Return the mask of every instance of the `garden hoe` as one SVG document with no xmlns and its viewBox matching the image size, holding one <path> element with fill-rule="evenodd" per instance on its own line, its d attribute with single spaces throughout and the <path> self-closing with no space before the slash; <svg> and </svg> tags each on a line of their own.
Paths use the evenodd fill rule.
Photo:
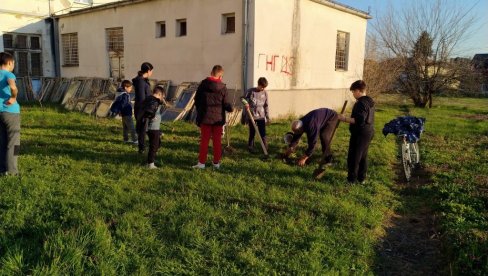
<svg viewBox="0 0 488 276">
<path fill-rule="evenodd" d="M 255 132 L 259 139 L 260 143 L 261 146 L 264 153 L 264 160 L 268 160 L 269 159 L 269 155 L 263 140 L 259 132 L 259 130 L 253 118 L 252 113 L 251 113 L 249 104 L 246 100 L 245 98 L 241 98 L 241 101 L 245 108 L 247 115 L 250 119 L 251 124 L 252 123 L 255 130 Z"/>
<path fill-rule="evenodd" d="M 317 180 L 321 179 L 325 174 L 325 167 L 327 163 L 325 154 L 323 154 L 319 163 L 319 167 L 313 171 L 313 177 Z M 340 122 L 339 120 L 338 120 L 336 125 L 331 136 L 328 147 L 330 148 L 330 146 Z M 345 101 L 340 114 L 343 115 L 345 111 L 347 104 L 348 101 L 347 100 Z"/>
</svg>

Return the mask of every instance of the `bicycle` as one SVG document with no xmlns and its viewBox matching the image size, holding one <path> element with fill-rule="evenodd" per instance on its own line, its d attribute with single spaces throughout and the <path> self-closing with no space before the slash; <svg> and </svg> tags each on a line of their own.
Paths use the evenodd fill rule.
<svg viewBox="0 0 488 276">
<path fill-rule="evenodd" d="M 420 155 L 418 143 L 414 142 L 408 142 L 406 134 L 402 134 L 397 136 L 401 138 L 401 146 L 402 162 L 404 170 L 406 181 L 409 181 L 411 178 L 412 172 L 419 164 L 420 159 Z"/>
</svg>

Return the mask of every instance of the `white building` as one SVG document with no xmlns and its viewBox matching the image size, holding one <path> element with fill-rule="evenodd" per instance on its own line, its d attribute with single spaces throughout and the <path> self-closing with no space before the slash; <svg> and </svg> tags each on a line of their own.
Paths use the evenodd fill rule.
<svg viewBox="0 0 488 276">
<path fill-rule="evenodd" d="M 142 62 L 149 61 L 154 65 L 153 79 L 171 80 L 174 85 L 186 81 L 199 81 L 207 76 L 213 65 L 221 64 L 225 71 L 224 80 L 230 89 L 243 89 L 256 85 L 258 77 L 266 77 L 269 82 L 270 109 L 272 117 L 294 114 L 303 114 L 317 107 L 340 107 L 345 99 L 350 99 L 349 85 L 362 77 L 368 14 L 334 2 L 323 0 L 126 0 L 71 12 L 57 17 L 60 44 L 59 55 L 62 77 L 86 76 L 99 77 L 134 78 Z"/>
<path fill-rule="evenodd" d="M 20 77 L 27 76 L 37 77 L 42 76 L 52 77 L 56 75 L 56 65 L 54 55 L 54 27 L 51 15 L 67 13 L 77 9 L 90 7 L 94 5 L 92 0 L 1 0 L 0 9 L 0 52 L 6 51 L 13 54 L 16 60 L 15 74 Z M 115 0 L 98 0 L 95 2 L 100 3 L 112 2 Z"/>
</svg>

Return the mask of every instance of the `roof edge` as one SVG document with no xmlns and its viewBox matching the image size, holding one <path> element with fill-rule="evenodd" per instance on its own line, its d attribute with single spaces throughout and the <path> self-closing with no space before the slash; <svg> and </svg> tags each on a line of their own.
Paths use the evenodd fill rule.
<svg viewBox="0 0 488 276">
<path fill-rule="evenodd" d="M 87 13 L 93 12 L 94 11 L 105 10 L 107 9 L 121 7 L 129 5 L 136 4 L 144 2 L 155 1 L 153 0 L 121 0 L 119 1 L 113 2 L 99 5 L 81 9 L 76 10 L 65 14 L 57 15 L 53 16 L 56 18 L 60 18 Z"/>
<path fill-rule="evenodd" d="M 338 2 L 330 0 L 309 0 L 326 6 L 332 8 L 358 16 L 365 19 L 372 19 L 372 16 L 368 13 L 366 12 Z"/>
</svg>

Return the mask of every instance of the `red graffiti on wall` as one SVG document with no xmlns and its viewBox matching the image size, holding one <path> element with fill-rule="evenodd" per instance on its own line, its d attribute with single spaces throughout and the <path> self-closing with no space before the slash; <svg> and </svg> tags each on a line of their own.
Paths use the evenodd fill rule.
<svg viewBox="0 0 488 276">
<path fill-rule="evenodd" d="M 261 53 L 258 56 L 258 68 L 262 68 L 261 67 L 264 62 L 265 66 L 265 70 L 268 71 L 276 72 L 277 67 L 277 63 L 280 69 L 280 71 L 279 72 L 290 76 L 293 74 L 294 64 L 295 57 L 292 57 L 284 55 L 277 55 L 275 54 L 269 55 Z"/>
</svg>

